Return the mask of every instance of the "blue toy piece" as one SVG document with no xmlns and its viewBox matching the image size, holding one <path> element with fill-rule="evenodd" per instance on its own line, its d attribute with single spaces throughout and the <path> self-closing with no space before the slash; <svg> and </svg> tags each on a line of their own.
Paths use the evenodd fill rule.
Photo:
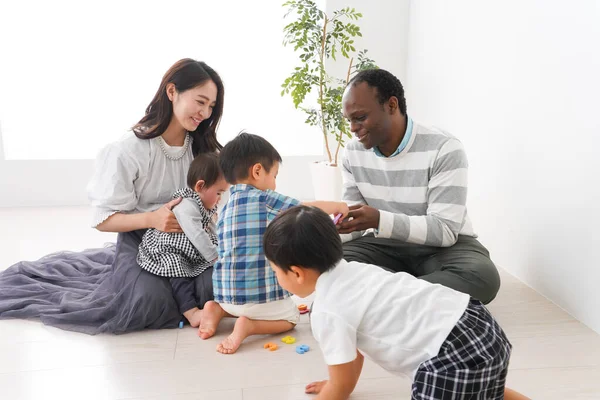
<svg viewBox="0 0 600 400">
<path fill-rule="evenodd" d="M 179 324 L 179 329 L 182 329 L 184 326 L 184 321 L 180 321 Z"/>
<path fill-rule="evenodd" d="M 303 344 L 296 347 L 296 353 L 301 354 L 303 354 L 309 351 L 310 349 L 310 347 L 306 345 Z"/>
</svg>

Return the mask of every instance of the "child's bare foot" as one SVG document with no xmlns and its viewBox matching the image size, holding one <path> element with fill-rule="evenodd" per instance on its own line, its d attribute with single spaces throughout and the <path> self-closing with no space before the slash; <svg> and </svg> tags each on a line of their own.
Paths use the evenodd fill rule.
<svg viewBox="0 0 600 400">
<path fill-rule="evenodd" d="M 184 316 L 189 322 L 192 327 L 199 327 L 200 324 L 202 319 L 203 313 L 204 312 L 196 307 L 193 308 L 183 313 Z"/>
<path fill-rule="evenodd" d="M 198 335 L 203 339 L 207 339 L 213 336 L 220 321 L 225 315 L 224 311 L 219 304 L 213 301 L 208 301 L 205 305 L 203 309 L 203 313 L 201 322 L 199 328 Z"/>
<path fill-rule="evenodd" d="M 232 334 L 217 346 L 217 351 L 224 354 L 234 354 L 240 346 L 244 339 L 251 335 L 260 334 L 276 334 L 288 331 L 294 328 L 295 325 L 288 321 L 282 320 L 270 321 L 272 320 L 252 320 L 245 317 L 240 317 L 236 322 Z"/>
<path fill-rule="evenodd" d="M 252 321 L 245 317 L 239 317 L 235 324 L 234 329 L 231 335 L 222 341 L 217 347 L 217 351 L 223 354 L 231 354 L 235 353 L 240 346 L 244 339 L 248 337 L 252 329 Z"/>
</svg>

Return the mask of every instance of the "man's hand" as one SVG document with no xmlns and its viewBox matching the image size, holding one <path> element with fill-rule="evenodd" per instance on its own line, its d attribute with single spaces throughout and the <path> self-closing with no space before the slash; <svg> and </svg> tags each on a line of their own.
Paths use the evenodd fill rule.
<svg viewBox="0 0 600 400">
<path fill-rule="evenodd" d="M 349 207 L 349 212 L 348 216 L 352 220 L 344 220 L 339 226 L 338 233 L 344 234 L 351 233 L 355 231 L 361 231 L 372 228 L 378 229 L 379 225 L 380 213 L 378 209 L 365 205 L 355 205 Z"/>
</svg>

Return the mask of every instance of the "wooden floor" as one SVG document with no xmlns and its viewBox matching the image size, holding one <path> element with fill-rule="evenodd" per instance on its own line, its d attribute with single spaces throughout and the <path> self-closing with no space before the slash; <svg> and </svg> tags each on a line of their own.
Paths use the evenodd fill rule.
<svg viewBox="0 0 600 400">
<path fill-rule="evenodd" d="M 311 335 L 307 317 L 302 315 L 302 320 L 293 334 L 299 342 L 311 346 L 311 351 L 303 355 L 296 354 L 293 346 L 282 345 L 278 351 L 270 352 L 263 349 L 263 344 L 281 337 L 257 337 L 247 340 L 237 354 L 228 356 L 215 353 L 215 345 L 230 331 L 233 321 L 228 321 L 221 326 L 216 337 L 207 341 L 199 340 L 194 328 L 142 332 L 118 336 L 109 335 L 89 336 L 53 329 L 35 321 L 0 321 L 0 399 L 140 399 L 275 400 L 312 398 L 302 393 L 305 383 L 326 378 L 326 370 L 320 353 Z M 502 288 L 497 298 L 489 307 L 505 330 L 514 347 L 508 379 L 509 386 L 535 399 L 553 400 L 600 399 L 600 336 L 580 323 L 549 301 L 508 274 L 502 272 Z M 98 233 L 87 227 L 90 219 L 88 208 L 0 209 L 2 251 L 0 255 L 0 270 L 21 259 L 34 259 L 57 250 L 80 250 L 87 247 L 95 247 L 114 239 L 114 235 Z M 367 361 L 353 399 L 409 399 L 409 380 L 392 376 L 374 364 Z"/>
</svg>

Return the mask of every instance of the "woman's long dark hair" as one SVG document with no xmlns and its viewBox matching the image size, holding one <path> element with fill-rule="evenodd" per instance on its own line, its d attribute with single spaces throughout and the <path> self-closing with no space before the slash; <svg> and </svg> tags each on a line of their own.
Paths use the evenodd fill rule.
<svg viewBox="0 0 600 400">
<path fill-rule="evenodd" d="M 223 112 L 224 96 L 224 87 L 220 76 L 204 62 L 187 58 L 178 61 L 166 72 L 154 97 L 146 109 L 146 114 L 132 129 L 136 136 L 141 139 L 149 139 L 157 137 L 163 134 L 167 128 L 173 116 L 173 106 L 166 93 L 166 88 L 169 83 L 173 83 L 177 91 L 181 93 L 209 81 L 213 81 L 217 88 L 217 99 L 210 118 L 203 120 L 195 131 L 189 133 L 194 138 L 192 149 L 194 156 L 201 153 L 218 151 L 224 147 L 217 141 L 216 132 Z"/>
</svg>

